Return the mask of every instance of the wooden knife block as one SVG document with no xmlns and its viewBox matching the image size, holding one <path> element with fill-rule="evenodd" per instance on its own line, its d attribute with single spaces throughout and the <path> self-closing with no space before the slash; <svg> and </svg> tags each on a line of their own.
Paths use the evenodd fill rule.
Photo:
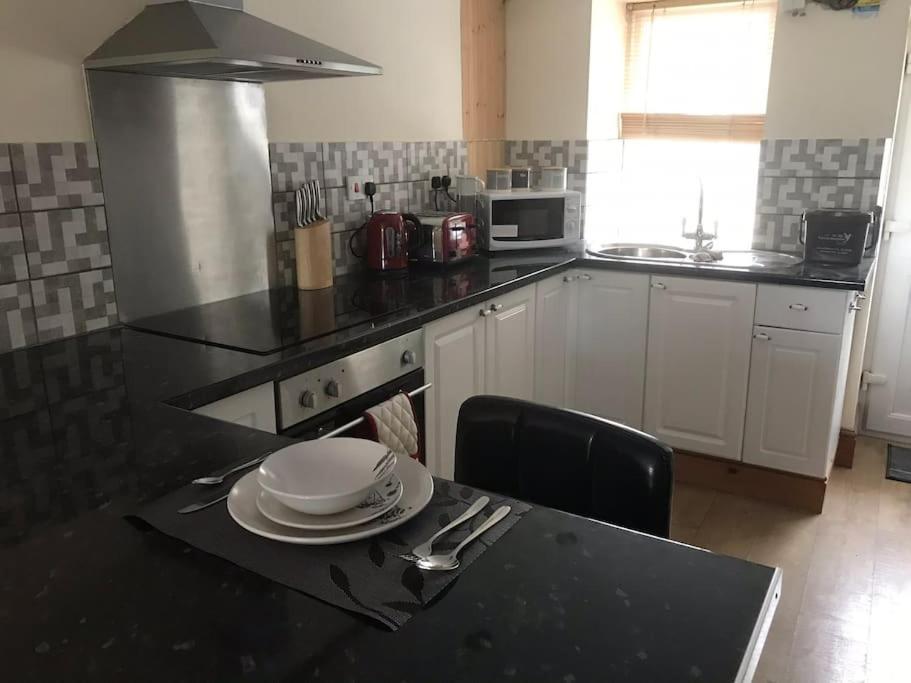
<svg viewBox="0 0 911 683">
<path fill-rule="evenodd" d="M 300 290 L 314 290 L 327 288 L 333 286 L 333 260 L 330 224 L 329 220 L 322 220 L 303 227 L 296 227 L 294 231 L 296 258 L 297 286 Z"/>
</svg>

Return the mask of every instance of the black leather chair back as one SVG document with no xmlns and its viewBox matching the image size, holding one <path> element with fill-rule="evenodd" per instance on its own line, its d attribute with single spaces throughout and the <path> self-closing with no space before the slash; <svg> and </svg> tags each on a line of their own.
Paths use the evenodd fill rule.
<svg viewBox="0 0 911 683">
<path fill-rule="evenodd" d="M 455 481 L 665 538 L 669 536 L 673 477 L 671 448 L 650 436 L 617 423 L 585 414 L 503 397 L 479 396 L 464 401 L 459 414 L 455 459 Z"/>
</svg>

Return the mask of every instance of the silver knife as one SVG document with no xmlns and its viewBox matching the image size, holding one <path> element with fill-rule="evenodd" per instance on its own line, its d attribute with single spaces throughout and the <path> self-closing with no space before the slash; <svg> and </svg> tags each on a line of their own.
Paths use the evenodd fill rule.
<svg viewBox="0 0 911 683">
<path fill-rule="evenodd" d="M 230 489 L 227 493 L 210 500 L 202 502 L 196 502 L 188 505 L 178 510 L 178 514 L 185 514 L 195 512 L 204 509 L 221 502 L 227 499 L 230 494 Z"/>
</svg>

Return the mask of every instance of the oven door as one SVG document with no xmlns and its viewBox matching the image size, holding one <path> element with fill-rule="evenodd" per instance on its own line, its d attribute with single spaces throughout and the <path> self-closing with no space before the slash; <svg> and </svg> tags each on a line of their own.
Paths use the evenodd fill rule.
<svg viewBox="0 0 911 683">
<path fill-rule="evenodd" d="M 565 196 L 551 197 L 507 198 L 491 200 L 491 208 L 490 237 L 491 241 L 508 242 L 540 241 L 561 240 L 564 236 Z"/>
<path fill-rule="evenodd" d="M 390 398 L 401 391 L 409 393 L 424 386 L 424 369 L 418 369 L 358 396 L 312 418 L 281 431 L 282 435 L 303 440 L 309 440 L 319 438 L 332 431 L 361 417 L 365 410 Z M 419 434 L 419 444 L 422 465 L 425 459 L 424 437 L 425 420 L 424 397 L 422 392 L 412 397 Z M 349 437 L 365 436 L 366 432 L 362 424 L 337 435 Z"/>
</svg>

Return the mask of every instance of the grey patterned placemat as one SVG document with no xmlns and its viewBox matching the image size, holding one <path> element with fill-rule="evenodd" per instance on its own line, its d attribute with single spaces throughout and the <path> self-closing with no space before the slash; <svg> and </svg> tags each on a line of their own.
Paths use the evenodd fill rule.
<svg viewBox="0 0 911 683">
<path fill-rule="evenodd" d="M 429 505 L 411 521 L 372 538 L 334 546 L 308 546 L 288 544 L 267 539 L 244 530 L 231 519 L 224 503 L 187 515 L 179 515 L 176 510 L 204 496 L 199 487 L 187 486 L 137 510 L 131 516 L 138 517 L 162 532 L 255 573 L 333 605 L 366 615 L 395 631 L 424 608 L 450 583 L 464 571 L 530 510 L 529 504 L 490 493 L 491 502 L 482 512 L 434 546 L 434 552 L 451 549 L 504 503 L 512 506 L 511 514 L 463 551 L 459 569 L 449 572 L 427 572 L 398 557 L 425 540 L 460 514 L 485 492 L 435 477 L 435 490 Z"/>
</svg>

